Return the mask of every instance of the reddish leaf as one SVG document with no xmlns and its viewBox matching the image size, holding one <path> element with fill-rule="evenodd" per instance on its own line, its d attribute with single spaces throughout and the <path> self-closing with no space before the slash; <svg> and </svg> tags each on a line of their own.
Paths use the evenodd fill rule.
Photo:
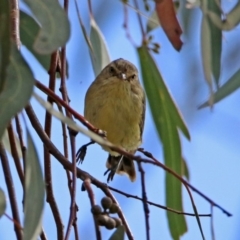
<svg viewBox="0 0 240 240">
<path fill-rule="evenodd" d="M 163 29 L 169 40 L 177 51 L 181 51 L 180 50 L 182 46 L 182 42 L 180 38 L 181 33 L 182 35 L 182 30 L 178 22 L 174 8 L 174 5 L 172 0 L 157 0 L 155 1 L 156 5 L 156 11 L 160 22 Z"/>
</svg>

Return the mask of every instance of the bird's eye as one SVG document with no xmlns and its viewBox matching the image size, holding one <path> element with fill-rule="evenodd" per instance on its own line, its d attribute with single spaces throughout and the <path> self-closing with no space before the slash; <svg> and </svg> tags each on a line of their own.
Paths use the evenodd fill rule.
<svg viewBox="0 0 240 240">
<path fill-rule="evenodd" d="M 133 74 L 131 77 L 132 81 L 133 80 L 136 78 L 136 74 Z"/>
<path fill-rule="evenodd" d="M 115 69 L 112 67 L 110 67 L 110 70 L 109 70 L 111 74 L 115 73 Z"/>
</svg>

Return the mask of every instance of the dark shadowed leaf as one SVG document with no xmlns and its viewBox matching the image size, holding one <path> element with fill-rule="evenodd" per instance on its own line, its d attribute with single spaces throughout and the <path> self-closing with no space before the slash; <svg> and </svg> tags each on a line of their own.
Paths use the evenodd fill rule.
<svg viewBox="0 0 240 240">
<path fill-rule="evenodd" d="M 3 190 L 0 188 L 0 217 L 5 213 L 6 207 L 6 198 Z"/>
<path fill-rule="evenodd" d="M 44 200 L 45 186 L 42 172 L 39 159 L 37 153 L 37 152 L 30 134 L 27 129 L 27 135 L 28 147 L 26 157 L 26 166 L 25 179 L 24 210 L 24 221 L 23 240 L 35 240 L 41 231 L 42 223 L 41 224 L 44 204 Z"/>
<path fill-rule="evenodd" d="M 110 240 L 124 240 L 124 232 L 125 234 L 124 228 L 123 226 L 119 226 L 114 232 L 109 239 Z"/>
<path fill-rule="evenodd" d="M 239 89 L 240 85 L 240 68 L 228 81 L 217 90 L 214 94 L 214 103 L 216 103 L 220 101 L 231 94 L 238 89 Z M 199 106 L 199 109 L 209 106 L 209 104 L 207 101 L 205 102 Z"/>
<path fill-rule="evenodd" d="M 158 133 L 163 145 L 164 155 L 164 160 L 166 165 L 181 176 L 182 172 L 182 159 L 180 139 L 178 131 L 178 127 L 182 130 L 187 137 L 190 138 L 188 131 L 168 91 L 166 86 L 154 61 L 148 51 L 146 47 L 140 47 L 138 50 L 140 60 L 143 79 L 145 89 L 151 110 L 151 111 Z M 167 173 L 166 176 L 166 206 L 183 211 L 182 199 L 181 182 L 171 175 Z M 179 239 L 187 230 L 185 218 L 183 215 L 178 215 L 168 212 L 167 211 L 169 225 L 171 234 L 174 239 Z"/>
<path fill-rule="evenodd" d="M 0 93 L 0 103 L 1 101 L 0 108 L 0 140 L 2 138 L 4 131 L 12 117 L 19 112 L 22 108 L 26 106 L 31 96 L 33 90 L 34 82 L 33 75 L 30 69 L 20 54 L 15 47 L 12 47 L 11 52 L 10 59 L 10 63 L 7 69 L 6 79 L 4 89 L 4 91 Z"/>
<path fill-rule="evenodd" d="M 94 19 L 92 18 L 91 17 L 90 24 L 91 24 L 90 37 L 91 45 L 93 49 L 93 51 L 90 51 L 90 55 L 95 75 L 96 77 L 106 65 L 110 63 L 110 58 L 108 52 L 106 43 L 104 37 L 96 23 Z"/>
<path fill-rule="evenodd" d="M 2 92 L 4 87 L 6 75 L 7 65 L 8 67 L 10 56 L 10 48 L 11 44 L 10 37 L 10 8 L 9 3 L 11 3 L 7 0 L 3 0 L 2 2 L 1 0 L 0 15 L 0 93 Z"/>
<path fill-rule="evenodd" d="M 36 58 L 44 68 L 47 72 L 49 70 L 50 62 L 51 57 L 50 54 L 44 55 L 40 54 L 34 50 L 33 46 L 36 37 L 41 28 L 40 27 L 37 23 L 32 17 L 21 11 L 20 12 L 20 23 L 21 21 L 20 28 L 20 32 L 21 40 L 22 44 L 26 46 L 28 49 Z"/>
<path fill-rule="evenodd" d="M 29 7 L 41 26 L 42 27 L 36 36 L 33 48 L 39 53 L 43 54 L 47 54 L 51 53 L 55 51 L 66 43 L 70 35 L 70 26 L 69 21 L 66 14 L 60 5 L 58 1 L 54 0 L 23 0 Z"/>
</svg>

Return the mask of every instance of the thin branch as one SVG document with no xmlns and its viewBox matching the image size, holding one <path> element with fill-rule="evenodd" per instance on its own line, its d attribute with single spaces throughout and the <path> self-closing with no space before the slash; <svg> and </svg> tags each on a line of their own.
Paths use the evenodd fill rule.
<svg viewBox="0 0 240 240">
<path fill-rule="evenodd" d="M 91 0 L 88 0 L 88 4 L 89 10 L 90 18 L 93 18 L 93 12 L 92 7 Z"/>
<path fill-rule="evenodd" d="M 204 198 L 207 201 L 211 204 L 223 211 L 223 213 L 227 215 L 229 217 L 233 215 L 213 201 L 198 190 L 190 184 L 184 179 L 176 173 L 154 158 L 153 158 L 152 154 L 143 150 L 139 149 L 139 151 L 143 153 L 146 156 L 152 159 L 153 160 L 145 159 L 139 156 L 133 155 L 131 153 L 127 152 L 122 148 L 112 145 L 112 143 L 110 147 L 110 142 L 105 139 L 104 140 L 104 144 L 108 145 L 111 149 L 134 160 L 155 165 L 162 168 L 166 171 L 173 175 L 177 178 L 183 183 L 187 185 L 194 191 Z M 77 119 L 85 126 L 90 130 L 94 132 L 100 136 L 103 136 L 102 132 L 100 131 L 91 124 L 82 116 L 74 110 L 71 108 L 55 94 L 48 89 L 38 81 L 36 81 L 36 86 L 40 89 L 47 94 L 51 95 L 51 96 L 54 100 L 58 102 L 72 113 L 76 119 Z"/>
<path fill-rule="evenodd" d="M 211 239 L 214 240 L 215 240 L 214 224 L 213 213 L 213 206 L 212 204 L 210 210 L 211 208 L 211 215 L 212 215 L 210 224 L 211 232 Z"/>
<path fill-rule="evenodd" d="M 137 14 L 140 27 L 142 34 L 142 43 L 145 42 L 146 37 L 146 33 L 145 33 L 142 20 L 140 14 Z M 138 5 L 138 1 L 136 0 L 134 0 L 134 4 L 136 9 L 139 9 Z"/>
<path fill-rule="evenodd" d="M 11 11 L 11 33 L 12 39 L 15 43 L 18 49 L 20 49 L 21 45 L 20 37 L 19 24 L 20 26 L 19 13 L 19 0 L 12 0 L 10 1 Z"/>
<path fill-rule="evenodd" d="M 88 193 L 89 198 L 90 200 L 91 206 L 92 208 L 95 204 L 96 206 L 94 194 L 92 189 L 91 186 L 91 180 L 89 179 L 85 179 L 84 182 L 84 186 Z M 92 213 L 95 227 L 96 237 L 97 240 L 101 240 L 102 239 L 101 236 L 100 228 L 93 214 Z"/>
<path fill-rule="evenodd" d="M 167 167 L 156 159 L 154 158 L 152 154 L 148 152 L 143 150 L 144 149 L 138 149 L 138 151 L 142 152 L 144 155 L 152 159 L 155 162 L 150 161 L 146 159 L 142 159 L 141 157 L 137 156 L 133 159 L 138 160 L 139 160 L 146 163 L 150 163 L 160 167 L 164 169 L 166 171 L 174 176 L 178 179 L 184 184 L 186 185 L 191 189 L 197 193 L 212 205 L 218 208 L 223 211 L 223 213 L 227 215 L 229 217 L 233 215 L 219 205 L 213 201 L 194 187 L 183 178 L 176 173 L 174 171 Z M 130 155 L 129 157 L 131 157 Z"/>
<path fill-rule="evenodd" d="M 41 125 L 32 108 L 29 104 L 25 109 L 25 110 L 32 125 L 35 130 L 42 141 L 45 147 L 48 148 L 52 155 L 61 163 L 64 168 L 69 170 L 72 171 L 72 163 L 66 159 L 50 140 L 44 131 Z M 77 173 L 77 177 L 81 179 L 83 181 L 86 179 L 90 178 L 92 183 L 96 186 L 98 187 L 108 196 L 115 202 L 117 203 L 116 199 L 113 197 L 106 184 L 103 183 L 99 181 L 88 173 L 84 171 L 79 168 L 76 168 Z M 123 214 L 120 211 L 119 215 L 125 228 L 127 235 L 129 239 L 133 239 L 133 236 L 125 218 Z"/>
<path fill-rule="evenodd" d="M 10 203 L 11 208 L 13 217 L 16 222 L 20 225 L 20 221 L 18 208 L 17 203 L 15 192 L 14 185 L 12 177 L 11 170 L 10 172 L 9 160 L 7 156 L 6 152 L 1 142 L 0 144 L 0 156 L 2 164 L 2 167 L 4 175 L 7 188 L 9 197 Z M 16 234 L 16 236 L 18 240 L 22 240 L 22 232 L 20 228 L 15 224 L 14 223 L 14 227 Z"/>
<path fill-rule="evenodd" d="M 74 228 L 77 229 L 77 223 L 76 225 L 77 218 L 77 214 L 76 209 L 77 211 L 76 202 L 76 151 L 75 136 L 71 130 L 72 129 L 69 129 L 70 143 L 71 149 L 72 169 L 72 182 L 71 191 L 72 189 L 71 198 L 71 202 L 69 219 L 65 237 L 65 240 L 67 240 L 70 234 L 72 224 Z M 67 91 L 66 82 L 66 47 L 64 46 L 61 51 L 61 86 L 60 90 L 62 94 L 63 99 L 66 104 L 69 105 L 69 99 Z M 66 109 L 66 115 L 72 120 L 72 116 L 70 112 Z M 65 3 L 68 4 L 68 0 L 65 0 Z M 76 233 L 78 234 L 78 231 L 75 231 L 75 235 Z M 76 238 L 78 238 L 77 234 Z"/>
<path fill-rule="evenodd" d="M 150 232 L 149 215 L 150 211 L 148 207 L 147 201 L 147 197 L 145 183 L 145 173 L 141 165 L 141 162 L 138 162 L 138 166 L 141 176 L 142 195 L 142 200 L 143 198 L 142 204 L 143 202 L 143 208 L 145 217 L 146 233 L 146 239 L 149 240 L 150 240 Z"/>
<path fill-rule="evenodd" d="M 50 154 L 46 148 L 44 146 L 44 172 L 46 184 L 46 200 L 49 204 L 54 218 L 57 230 L 57 234 L 58 240 L 62 240 L 64 237 L 63 226 L 64 228 L 63 224 L 58 207 L 53 193 L 52 178 L 51 162 L 51 158 Z M 51 60 L 49 72 L 49 89 L 53 90 L 54 92 L 56 81 L 56 73 L 58 58 L 58 54 L 59 53 L 55 52 L 51 55 Z M 45 118 L 45 133 L 49 136 L 47 137 L 51 138 L 52 120 L 52 115 L 50 114 L 46 111 Z M 51 104 L 53 104 L 53 100 L 49 95 L 47 101 Z"/>
</svg>

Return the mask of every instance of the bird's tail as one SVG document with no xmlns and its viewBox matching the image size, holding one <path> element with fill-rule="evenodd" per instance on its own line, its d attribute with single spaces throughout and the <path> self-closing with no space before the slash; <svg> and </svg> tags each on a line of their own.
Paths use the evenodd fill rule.
<svg viewBox="0 0 240 240">
<path fill-rule="evenodd" d="M 130 159 L 122 155 L 118 156 L 113 156 L 109 154 L 106 164 L 106 167 L 110 170 L 122 175 L 122 174 L 126 174 L 130 179 L 132 182 L 136 180 L 136 175 L 135 166 L 133 160 Z M 113 174 L 114 176 L 114 173 Z M 112 177 L 113 179 L 113 176 Z"/>
</svg>

